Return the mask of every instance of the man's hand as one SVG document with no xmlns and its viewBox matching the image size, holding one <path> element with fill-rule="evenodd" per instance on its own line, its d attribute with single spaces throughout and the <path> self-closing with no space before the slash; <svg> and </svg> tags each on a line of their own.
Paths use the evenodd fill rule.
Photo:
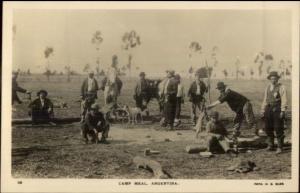
<svg viewBox="0 0 300 193">
<path fill-rule="evenodd" d="M 284 119 L 285 117 L 285 111 L 281 111 L 280 116 L 281 119 Z"/>
<path fill-rule="evenodd" d="M 205 109 L 209 110 L 214 107 L 211 106 L 209 105 L 205 107 L 207 108 Z"/>
<path fill-rule="evenodd" d="M 260 117 L 263 118 L 264 118 L 265 114 L 265 112 L 263 111 L 260 112 Z"/>
</svg>

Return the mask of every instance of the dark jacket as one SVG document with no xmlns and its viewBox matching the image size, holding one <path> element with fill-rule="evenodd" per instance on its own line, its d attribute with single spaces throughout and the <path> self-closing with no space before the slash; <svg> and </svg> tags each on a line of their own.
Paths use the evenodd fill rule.
<svg viewBox="0 0 300 193">
<path fill-rule="evenodd" d="M 88 78 L 86 78 L 83 82 L 81 88 L 81 96 L 85 98 L 87 95 L 90 94 L 94 95 L 95 98 L 97 98 L 97 92 L 99 89 L 99 87 L 96 79 L 95 78 L 93 79 L 94 83 L 94 87 L 93 87 L 91 92 L 89 93 L 88 93 Z"/>
<path fill-rule="evenodd" d="M 17 82 L 16 79 L 12 79 L 12 103 L 14 103 L 14 101 L 19 102 L 17 103 L 21 103 L 21 101 L 18 96 L 17 93 L 17 92 L 26 93 L 27 90 L 20 87 Z"/>
<path fill-rule="evenodd" d="M 48 111 L 48 110 L 50 107 L 53 112 L 53 104 L 50 99 L 46 98 L 44 100 L 44 106 L 42 106 L 40 98 L 38 98 L 36 99 L 29 104 L 29 108 L 36 110 L 44 111 Z"/>
<path fill-rule="evenodd" d="M 178 82 L 173 76 L 172 79 L 171 77 L 167 86 L 166 95 L 166 97 L 170 98 L 168 99 L 173 98 L 171 99 L 175 98 L 175 100 L 177 95 L 178 89 Z"/>
<path fill-rule="evenodd" d="M 203 98 L 204 93 L 208 91 L 206 86 L 204 82 L 202 81 L 200 81 L 200 95 L 198 95 L 196 94 L 197 90 L 197 85 L 196 81 L 193 81 L 190 86 L 189 90 L 188 91 L 188 97 L 189 97 L 191 102 L 195 102 L 199 101 L 198 102 L 202 100 Z"/>
<path fill-rule="evenodd" d="M 140 80 L 138 81 L 135 87 L 134 94 L 136 96 L 140 96 L 143 92 L 143 94 L 147 94 L 149 87 L 149 83 L 147 79 L 142 80 L 144 81 Z"/>
<path fill-rule="evenodd" d="M 121 92 L 122 86 L 123 88 L 123 83 L 121 79 L 117 76 L 116 78 L 116 82 L 118 89 L 118 94 L 122 93 Z M 105 87 L 107 83 L 107 77 L 104 77 L 101 82 L 100 85 L 100 89 L 104 91 L 105 89 Z"/>
</svg>

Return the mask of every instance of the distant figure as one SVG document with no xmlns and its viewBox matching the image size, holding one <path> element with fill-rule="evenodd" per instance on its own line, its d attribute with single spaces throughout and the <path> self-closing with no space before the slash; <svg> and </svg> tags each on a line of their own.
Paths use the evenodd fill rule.
<svg viewBox="0 0 300 193">
<path fill-rule="evenodd" d="M 208 113 L 209 119 L 206 126 L 207 138 L 206 137 L 207 143 L 207 151 L 212 152 L 218 150 L 218 147 L 221 147 L 223 151 L 227 153 L 231 151 L 230 145 L 229 142 L 226 141 L 225 138 L 227 135 L 227 131 L 223 125 L 219 120 L 219 113 L 215 111 L 211 111 L 213 112 Z"/>
<path fill-rule="evenodd" d="M 228 88 L 227 87 L 224 83 L 225 82 L 218 82 L 217 84 L 217 88 L 220 92 L 220 94 L 219 99 L 208 106 L 207 105 L 207 109 L 209 109 L 215 107 L 215 106 L 224 102 L 227 102 L 229 106 L 236 114 L 235 118 L 234 119 L 234 137 L 238 137 L 240 134 L 240 128 L 242 123 L 245 118 L 250 128 L 254 130 L 256 136 L 259 133 L 257 128 L 256 127 L 255 117 L 253 112 L 252 105 L 249 99 L 242 95 Z"/>
<path fill-rule="evenodd" d="M 146 76 L 145 72 L 141 72 L 139 75 L 140 78 L 135 87 L 134 92 L 134 98 L 136 102 L 136 107 L 140 108 L 142 111 L 147 108 L 146 103 L 147 103 L 148 93 L 149 84 L 147 79 L 144 77 Z"/>
<path fill-rule="evenodd" d="M 264 118 L 265 122 L 265 131 L 268 137 L 268 142 L 267 140 L 268 145 L 267 150 L 271 151 L 274 150 L 274 132 L 277 139 L 277 149 L 276 153 L 278 154 L 282 152 L 283 147 L 284 143 L 284 121 L 287 108 L 287 101 L 286 90 L 284 86 L 278 82 L 280 77 L 276 71 L 271 71 L 267 77 L 269 81 L 270 79 L 270 84 L 266 87 L 263 101 L 261 109 L 261 112 Z"/>
<path fill-rule="evenodd" d="M 179 74 L 176 74 L 175 77 L 176 81 L 178 82 L 178 86 L 176 98 L 176 110 L 174 124 L 175 127 L 179 126 L 181 123 L 180 114 L 181 116 L 181 106 L 184 102 L 185 93 L 183 85 L 181 82 L 181 78 Z"/>
<path fill-rule="evenodd" d="M 12 78 L 12 104 L 13 106 L 14 102 L 18 102 L 16 103 L 21 104 L 22 102 L 19 98 L 17 94 L 17 92 L 25 93 L 27 94 L 31 94 L 31 92 L 19 86 L 17 82 L 18 74 L 18 72 L 14 72 Z"/>
<path fill-rule="evenodd" d="M 29 115 L 32 117 L 32 121 L 34 124 L 39 123 L 47 123 L 51 122 L 51 118 L 55 117 L 54 116 L 53 108 L 53 104 L 50 99 L 47 98 L 48 92 L 45 90 L 40 90 L 37 94 L 37 98 L 29 104 L 30 112 L 29 110 Z"/>
<path fill-rule="evenodd" d="M 119 77 L 118 76 L 117 61 L 117 57 L 115 54 L 112 59 L 112 63 L 110 67 L 109 67 L 107 71 L 106 76 L 102 81 L 101 87 L 104 91 L 104 97 L 105 105 L 109 104 L 113 104 L 113 106 L 117 104 L 117 97 L 120 95 L 123 84 Z"/>
<path fill-rule="evenodd" d="M 175 72 L 174 70 L 167 70 L 167 78 L 163 83 L 162 89 L 160 95 L 161 93 L 162 98 L 164 101 L 164 109 L 163 111 L 164 115 L 164 119 L 162 123 L 161 122 L 161 126 L 166 127 L 169 125 L 170 126 L 170 130 L 173 130 L 175 118 L 176 108 L 177 97 L 178 87 L 178 81 L 174 78 Z"/>
<path fill-rule="evenodd" d="M 99 105 L 97 104 L 92 104 L 89 112 L 86 113 L 85 119 L 81 126 L 82 132 L 82 136 L 86 144 L 87 142 L 88 144 L 88 136 L 89 134 L 92 138 L 92 142 L 97 143 L 102 143 L 106 144 L 110 143 L 106 140 L 108 138 L 108 134 L 110 126 L 103 113 L 99 111 Z M 102 136 L 100 142 L 99 139 L 99 133 L 102 133 Z"/>
<path fill-rule="evenodd" d="M 82 98 L 81 107 L 81 122 L 83 122 L 86 112 L 89 110 L 91 105 L 96 102 L 97 96 L 97 92 L 99 89 L 99 87 L 97 81 L 94 77 L 94 72 L 92 71 L 90 71 L 87 78 L 83 81 L 81 88 L 81 100 Z"/>
<path fill-rule="evenodd" d="M 194 126 L 195 124 L 196 126 L 197 114 L 197 109 L 201 112 L 203 111 L 205 100 L 204 95 L 207 91 L 208 90 L 206 85 L 205 84 L 201 79 L 201 76 L 200 71 L 196 71 L 195 76 L 196 80 L 192 82 L 188 91 L 188 94 L 189 100 L 192 104 L 191 109 L 191 120 Z"/>
</svg>

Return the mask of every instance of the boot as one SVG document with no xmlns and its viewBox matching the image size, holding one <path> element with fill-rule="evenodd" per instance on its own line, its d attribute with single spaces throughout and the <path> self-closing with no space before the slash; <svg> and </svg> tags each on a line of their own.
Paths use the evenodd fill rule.
<svg viewBox="0 0 300 193">
<path fill-rule="evenodd" d="M 274 149 L 274 137 L 268 137 L 267 140 L 268 147 L 265 149 L 268 151 L 273 151 Z"/>
<path fill-rule="evenodd" d="M 277 146 L 276 154 L 278 154 L 282 153 L 284 142 L 284 136 L 280 137 L 278 137 L 277 140 L 278 145 Z"/>
</svg>

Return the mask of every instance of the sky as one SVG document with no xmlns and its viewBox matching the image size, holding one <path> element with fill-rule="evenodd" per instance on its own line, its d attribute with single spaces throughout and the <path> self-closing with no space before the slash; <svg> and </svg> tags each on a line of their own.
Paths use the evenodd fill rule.
<svg viewBox="0 0 300 193">
<path fill-rule="evenodd" d="M 186 72 L 190 66 L 196 67 L 204 65 L 203 61 L 208 60 L 213 47 L 217 46 L 218 69 L 234 69 L 236 58 L 239 57 L 242 66 L 253 66 L 255 54 L 260 51 L 272 54 L 276 64 L 282 59 L 291 60 L 291 13 L 286 10 L 15 10 L 13 17 L 14 24 L 16 28 L 13 40 L 13 63 L 14 69 L 26 70 L 30 68 L 32 72 L 41 72 L 45 70 L 47 62 L 44 56 L 44 51 L 47 46 L 55 48 L 53 54 L 48 58 L 51 70 L 63 71 L 66 65 L 70 65 L 73 70 L 81 73 L 86 63 L 96 68 L 96 57 L 100 58 L 100 68 L 104 69 L 111 64 L 112 55 L 116 54 L 119 59 L 119 67 L 126 65 L 129 52 L 133 55 L 132 66 L 136 73 L 142 70 L 149 74 L 158 75 L 171 68 L 179 72 Z M 135 30 L 141 39 L 141 45 L 129 51 L 123 50 L 121 38 L 124 33 Z M 100 51 L 96 51 L 95 46 L 91 43 L 92 35 L 97 30 L 101 30 L 103 41 L 100 46 Z M 191 58 L 187 57 L 190 53 L 189 44 L 193 41 L 198 41 L 202 48 L 202 53 L 193 54 Z M 137 66 L 140 70 L 135 70 Z"/>
</svg>

